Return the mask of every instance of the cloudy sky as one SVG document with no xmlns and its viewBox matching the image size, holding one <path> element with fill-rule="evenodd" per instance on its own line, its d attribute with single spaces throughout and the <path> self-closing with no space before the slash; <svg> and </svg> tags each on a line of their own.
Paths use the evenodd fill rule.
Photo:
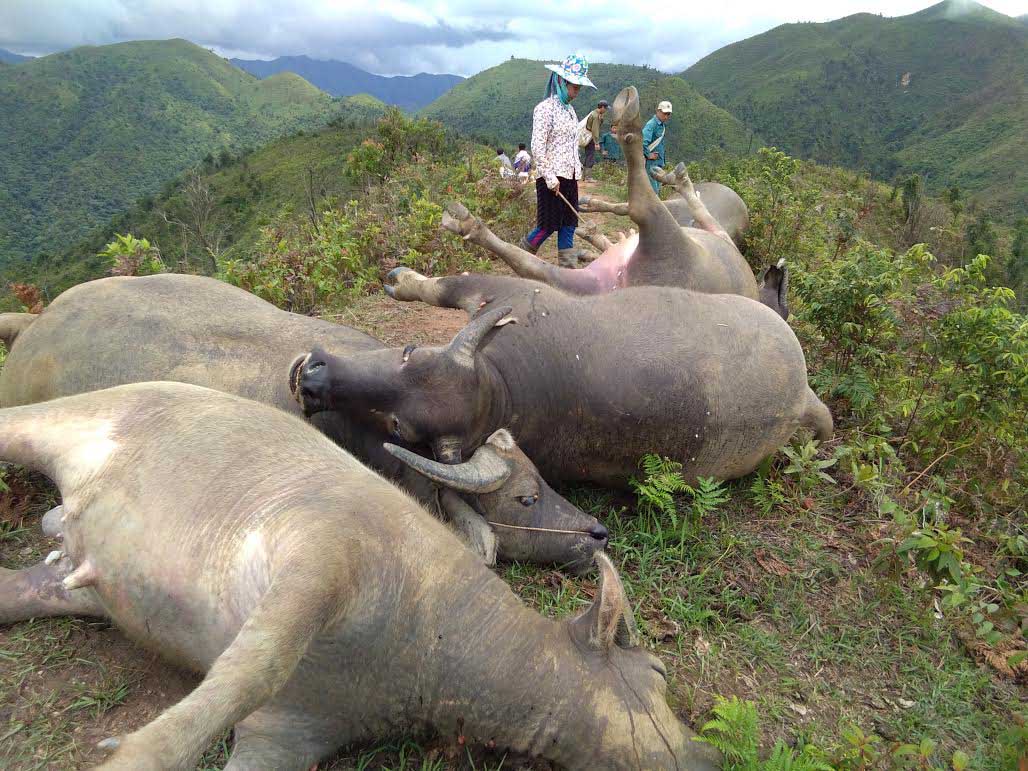
<svg viewBox="0 0 1028 771">
<path fill-rule="evenodd" d="M 897 17 L 934 4 L 932 0 L 779 0 L 773 3 L 733 0 L 702 3 L 648 2 L 649 11 L 638 11 L 638 3 L 609 0 L 452 0 L 420 2 L 329 0 L 0 0 L 0 47 L 34 56 L 87 44 L 98 45 L 128 40 L 182 37 L 214 49 L 223 55 L 257 58 L 304 54 L 315 58 L 344 60 L 380 74 L 411 74 L 422 71 L 470 75 L 512 56 L 556 60 L 575 50 L 593 61 L 645 64 L 667 71 L 679 71 L 716 48 L 787 22 L 828 20 L 863 11 Z M 1012 16 L 1028 13 L 1028 0 L 985 0 L 989 7 Z"/>
</svg>

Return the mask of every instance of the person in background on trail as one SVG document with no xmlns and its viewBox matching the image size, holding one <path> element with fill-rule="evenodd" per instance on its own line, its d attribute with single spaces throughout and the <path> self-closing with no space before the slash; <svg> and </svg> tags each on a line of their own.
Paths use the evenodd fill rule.
<svg viewBox="0 0 1028 771">
<path fill-rule="evenodd" d="M 588 169 L 592 168 L 596 161 L 596 156 L 599 146 L 603 124 L 608 105 L 608 101 L 600 100 L 595 109 L 588 114 L 585 121 L 585 128 L 591 135 L 591 139 L 584 149 L 583 168 L 583 179 L 588 173 Z"/>
<path fill-rule="evenodd" d="M 664 100 L 659 103 L 655 114 L 645 125 L 642 132 L 643 151 L 646 159 L 646 168 L 648 176 L 652 168 L 665 166 L 666 134 L 666 124 L 672 113 L 672 105 L 670 101 Z M 660 183 L 650 175 L 650 182 L 655 192 L 659 193 Z"/>
<path fill-rule="evenodd" d="M 513 162 L 514 170 L 520 173 L 523 172 L 528 173 L 531 168 L 531 156 L 526 149 L 525 143 L 520 143 L 518 146 L 518 151 L 515 156 Z"/>
<path fill-rule="evenodd" d="M 521 247 L 534 254 L 552 233 L 558 233 L 558 262 L 563 267 L 577 267 L 578 259 L 585 252 L 574 249 L 574 233 L 577 226 L 578 184 L 582 171 L 578 150 L 578 118 L 571 104 L 582 86 L 595 87 L 588 77 L 588 63 L 582 56 L 571 54 L 560 64 L 545 65 L 551 72 L 545 97 L 534 109 L 531 148 L 536 164 L 537 226 L 521 240 Z"/>
<path fill-rule="evenodd" d="M 513 177 L 514 175 L 514 168 L 510 159 L 502 148 L 497 148 L 497 160 L 500 165 L 500 176 L 504 178 Z"/>
<path fill-rule="evenodd" d="M 600 141 L 600 148 L 603 159 L 612 162 L 620 162 L 622 158 L 621 150 L 617 140 L 617 130 L 615 125 L 609 132 L 602 134 Z"/>
</svg>

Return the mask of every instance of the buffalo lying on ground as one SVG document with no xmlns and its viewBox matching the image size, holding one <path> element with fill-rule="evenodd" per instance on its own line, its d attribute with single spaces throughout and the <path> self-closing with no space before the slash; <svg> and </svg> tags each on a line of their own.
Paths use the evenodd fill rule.
<svg viewBox="0 0 1028 771">
<path fill-rule="evenodd" d="M 579 297 L 521 278 L 480 275 L 427 278 L 405 269 L 395 275 L 394 297 L 467 310 L 474 318 L 449 346 L 340 353 L 319 347 L 295 362 L 288 376 L 306 412 L 341 411 L 354 420 L 368 421 L 413 443 L 430 443 L 438 460 L 456 463 L 500 425 L 507 427 L 547 480 L 586 480 L 608 485 L 625 485 L 645 453 L 657 453 L 683 462 L 685 477 L 735 478 L 751 471 L 804 425 L 823 439 L 832 434 L 831 414 L 808 386 L 803 352 L 790 326 L 764 304 L 736 295 L 715 295 L 663 287 L 638 287 L 595 297 Z"/>
<path fill-rule="evenodd" d="M 118 277 L 89 282 L 64 292 L 38 317 L 25 314 L 0 314 L 0 338 L 14 344 L 0 375 L 0 407 L 32 403 L 132 382 L 171 380 L 201 385 L 262 402 L 301 415 L 282 373 L 296 356 L 316 345 L 351 353 L 387 350 L 382 343 L 355 329 L 283 311 L 240 289 L 212 279 L 193 276 L 166 274 L 139 278 Z M 448 487 L 439 500 L 447 515 L 485 559 L 491 562 L 497 553 L 509 559 L 588 565 L 594 551 L 606 545 L 607 529 L 554 492 L 505 433 L 481 437 L 486 444 L 467 464 L 435 473 L 434 480 Z M 429 486 L 404 470 L 416 455 L 382 448 L 391 435 L 329 413 L 313 419 L 316 426 L 334 440 L 393 479 L 401 479 L 425 501 L 431 500 Z M 476 495 L 466 502 L 455 491 Z"/>
<path fill-rule="evenodd" d="M 732 293 L 758 300 L 758 286 L 751 270 L 739 250 L 694 195 L 693 214 L 699 218 L 700 228 L 682 228 L 650 186 L 641 145 L 641 122 L 637 90 L 630 87 L 620 93 L 614 103 L 613 114 L 628 165 L 628 212 L 640 231 L 614 245 L 600 237 L 604 252 L 585 268 L 575 269 L 557 267 L 518 247 L 501 240 L 460 204 L 451 205 L 444 216 L 442 226 L 497 254 L 520 276 L 543 282 L 574 294 L 603 294 L 629 287 L 647 285 L 680 287 L 706 293 Z"/>
<path fill-rule="evenodd" d="M 716 223 L 737 246 L 741 247 L 745 232 L 749 225 L 749 213 L 745 201 L 731 188 L 718 182 L 703 182 L 692 185 L 685 170 L 684 164 L 680 164 L 673 173 L 663 173 L 655 169 L 652 174 L 659 181 L 675 189 L 675 193 L 663 202 L 681 227 L 702 228 L 693 213 L 696 203 L 701 203 Z M 579 195 L 579 207 L 581 211 L 609 213 L 625 216 L 630 215 L 628 202 L 610 202 L 587 195 Z M 697 202 L 691 202 L 691 191 L 695 193 Z"/>
<path fill-rule="evenodd" d="M 571 622 L 554 622 L 524 607 L 506 585 L 417 503 L 292 415 L 249 400 L 182 383 L 142 383 L 0 411 L 0 458 L 43 471 L 58 484 L 64 499 L 62 519 L 48 522 L 63 535 L 63 550 L 27 570 L 0 570 L 0 623 L 71 613 L 108 618 L 129 636 L 205 677 L 194 691 L 143 728 L 101 744 L 115 750 L 103 769 L 191 769 L 206 747 L 235 725 L 235 743 L 227 769 L 305 770 L 344 745 L 426 728 L 544 757 L 576 769 L 714 768 L 713 760 L 666 704 L 665 672 L 659 661 L 636 644 L 632 616 L 616 571 L 603 553 L 595 555 L 602 579 L 591 609 Z"/>
</svg>

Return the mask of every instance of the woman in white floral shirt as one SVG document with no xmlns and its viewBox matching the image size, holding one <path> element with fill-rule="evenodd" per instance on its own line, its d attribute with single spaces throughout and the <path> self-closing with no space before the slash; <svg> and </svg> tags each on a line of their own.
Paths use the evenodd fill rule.
<svg viewBox="0 0 1028 771">
<path fill-rule="evenodd" d="M 563 267 L 576 267 L 582 252 L 574 248 L 574 233 L 579 221 L 576 214 L 557 194 L 558 190 L 577 211 L 578 203 L 578 182 L 582 173 L 578 144 L 579 129 L 577 115 L 570 103 L 583 85 L 596 88 L 587 76 L 588 62 L 582 57 L 572 53 L 561 64 L 545 65 L 552 72 L 545 97 L 534 109 L 531 148 L 537 171 L 537 226 L 523 238 L 521 247 L 535 254 L 551 233 L 558 233 L 558 262 Z"/>
</svg>

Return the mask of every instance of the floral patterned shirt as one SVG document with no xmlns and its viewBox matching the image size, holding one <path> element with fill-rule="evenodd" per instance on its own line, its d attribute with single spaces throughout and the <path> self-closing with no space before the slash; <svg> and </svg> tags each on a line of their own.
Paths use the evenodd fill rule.
<svg viewBox="0 0 1028 771">
<path fill-rule="evenodd" d="M 563 105 L 558 96 L 554 95 L 539 103 L 534 109 L 531 148 L 535 161 L 538 175 L 544 178 L 548 185 L 555 185 L 557 176 L 567 179 L 580 179 L 582 170 L 577 139 L 579 131 L 576 112 L 571 105 Z"/>
</svg>

